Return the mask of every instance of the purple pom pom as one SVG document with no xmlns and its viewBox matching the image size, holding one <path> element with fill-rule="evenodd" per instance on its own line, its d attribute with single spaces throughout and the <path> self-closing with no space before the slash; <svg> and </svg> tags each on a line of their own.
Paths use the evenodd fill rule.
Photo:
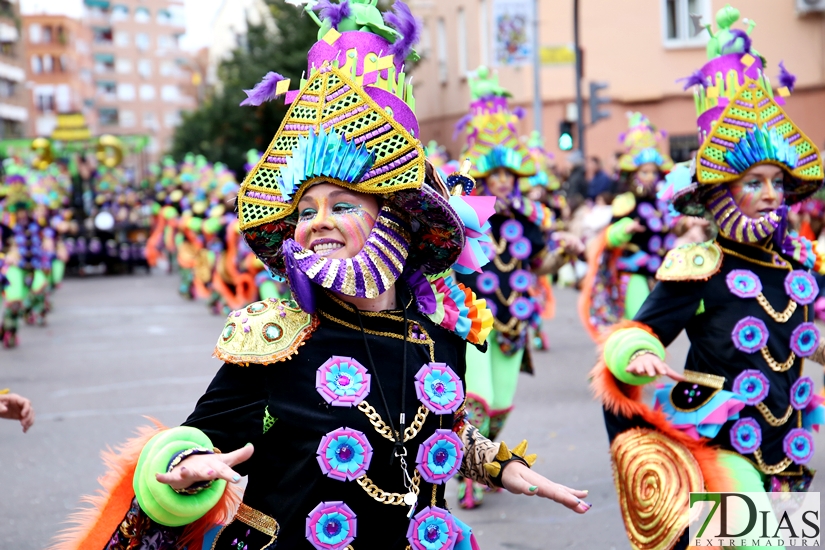
<svg viewBox="0 0 825 550">
<path fill-rule="evenodd" d="M 675 80 L 676 82 L 680 82 L 684 81 L 685 83 L 682 90 L 686 90 L 695 85 L 700 85 L 705 86 L 706 84 L 705 76 L 699 70 L 695 70 L 690 76 Z"/>
<path fill-rule="evenodd" d="M 319 16 L 321 20 L 330 22 L 333 28 L 337 30 L 337 26 L 341 23 L 341 21 L 351 15 L 351 9 L 349 4 L 349 0 L 344 0 L 339 4 L 332 3 L 331 0 L 320 0 L 311 8 L 315 11 L 320 11 Z"/>
<path fill-rule="evenodd" d="M 386 24 L 391 26 L 402 36 L 390 46 L 389 53 L 397 57 L 401 60 L 406 59 L 412 51 L 415 44 L 419 41 L 421 32 L 421 25 L 418 20 L 414 17 L 409 8 L 406 4 L 400 1 L 396 1 L 392 8 L 392 13 L 388 13 L 384 15 L 384 20 Z"/>
<path fill-rule="evenodd" d="M 778 79 L 781 86 L 787 87 L 790 92 L 792 92 L 794 88 L 797 77 L 788 71 L 787 70 L 784 65 L 784 61 L 780 61 L 779 64 L 780 71 Z"/>
<path fill-rule="evenodd" d="M 737 39 L 742 39 L 743 43 L 743 53 L 750 53 L 751 51 L 752 41 L 750 37 L 746 32 L 739 29 L 731 29 L 730 32 L 733 36 L 733 38 L 725 44 L 724 44 L 722 49 L 724 54 L 726 49 L 735 48 Z"/>
<path fill-rule="evenodd" d="M 248 98 L 239 104 L 242 106 L 258 106 L 268 101 L 274 100 L 277 96 L 276 92 L 277 84 L 281 81 L 286 79 L 283 76 L 277 73 L 271 71 L 266 74 L 264 78 L 250 90 L 244 90 Z"/>
<path fill-rule="evenodd" d="M 512 114 L 516 116 L 519 119 L 523 119 L 526 114 L 526 112 L 524 108 L 519 106 L 513 109 Z"/>
</svg>

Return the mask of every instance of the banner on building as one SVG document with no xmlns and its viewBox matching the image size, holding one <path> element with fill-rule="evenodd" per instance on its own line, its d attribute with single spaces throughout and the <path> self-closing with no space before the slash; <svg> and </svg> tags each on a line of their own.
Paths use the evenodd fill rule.
<svg viewBox="0 0 825 550">
<path fill-rule="evenodd" d="M 533 59 L 533 31 L 534 5 L 533 0 L 495 0 L 493 4 L 493 22 L 495 63 L 500 66 L 514 66 L 531 64 Z"/>
</svg>

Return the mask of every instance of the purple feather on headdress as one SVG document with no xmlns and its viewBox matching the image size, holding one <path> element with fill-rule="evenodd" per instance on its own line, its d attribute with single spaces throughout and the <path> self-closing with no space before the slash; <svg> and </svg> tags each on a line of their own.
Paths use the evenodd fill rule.
<svg viewBox="0 0 825 550">
<path fill-rule="evenodd" d="M 691 87 L 695 85 L 700 85 L 705 86 L 706 82 L 705 77 L 700 70 L 695 70 L 690 76 L 682 78 L 676 80 L 676 82 L 685 82 L 683 90 L 687 90 Z"/>
<path fill-rule="evenodd" d="M 470 112 L 457 121 L 454 127 L 454 131 L 452 139 L 455 141 L 459 134 L 463 132 L 474 116 Z"/>
<path fill-rule="evenodd" d="M 747 53 L 751 52 L 752 41 L 750 37 L 746 32 L 739 29 L 731 29 L 730 32 L 734 37 L 723 46 L 723 53 L 725 49 L 734 47 L 737 40 L 741 38 L 743 41 L 743 52 Z"/>
<path fill-rule="evenodd" d="M 784 65 L 784 61 L 780 61 L 779 64 L 780 71 L 778 79 L 781 86 L 787 87 L 790 92 L 792 92 L 794 88 L 797 77 L 788 71 L 787 70 Z"/>
<path fill-rule="evenodd" d="M 523 119 L 526 114 L 526 112 L 524 108 L 519 106 L 513 109 L 512 114 L 514 115 L 519 119 Z"/>
<path fill-rule="evenodd" d="M 319 11 L 319 17 L 324 21 L 329 21 L 333 28 L 337 28 L 341 21 L 351 15 L 351 9 L 349 4 L 349 0 L 342 0 L 340 4 L 335 4 L 330 1 L 332 0 L 320 0 L 312 7 L 313 11 Z"/>
<path fill-rule="evenodd" d="M 274 100 L 278 95 L 276 92 L 277 84 L 286 78 L 277 73 L 271 71 L 266 74 L 264 78 L 250 90 L 242 90 L 247 94 L 247 99 L 240 103 L 240 106 L 259 106 L 265 102 Z"/>
<path fill-rule="evenodd" d="M 392 8 L 393 12 L 384 14 L 384 20 L 386 24 L 392 26 L 401 36 L 390 46 L 389 53 L 403 60 L 407 58 L 420 38 L 421 30 L 421 23 L 415 18 L 406 4 L 400 1 L 396 1 Z"/>
</svg>

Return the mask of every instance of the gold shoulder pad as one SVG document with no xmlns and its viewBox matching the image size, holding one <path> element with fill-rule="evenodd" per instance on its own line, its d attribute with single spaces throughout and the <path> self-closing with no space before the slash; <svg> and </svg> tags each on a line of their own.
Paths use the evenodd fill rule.
<svg viewBox="0 0 825 550">
<path fill-rule="evenodd" d="M 282 300 L 267 300 L 252 303 L 244 308 L 230 313 L 216 345 L 214 356 L 226 362 L 240 365 L 257 364 L 270 364 L 289 359 L 307 341 L 318 325 L 317 318 L 301 310 L 294 302 Z"/>
<path fill-rule="evenodd" d="M 636 208 L 636 199 L 632 192 L 627 192 L 616 196 L 612 203 L 612 211 L 614 217 L 623 217 L 629 215 Z"/>
<path fill-rule="evenodd" d="M 721 267 L 723 255 L 721 248 L 713 241 L 685 244 L 670 250 L 667 254 L 661 266 L 656 273 L 656 279 L 660 281 L 686 281 L 707 280 L 718 272 Z"/>
</svg>

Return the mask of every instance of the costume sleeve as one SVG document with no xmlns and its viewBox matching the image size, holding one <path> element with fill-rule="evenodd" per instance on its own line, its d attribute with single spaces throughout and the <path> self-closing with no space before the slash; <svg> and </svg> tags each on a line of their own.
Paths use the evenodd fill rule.
<svg viewBox="0 0 825 550">
<path fill-rule="evenodd" d="M 504 442 L 494 442 L 481 434 L 478 429 L 467 421 L 462 409 L 457 416 L 455 431 L 457 431 L 463 444 L 463 458 L 459 473 L 463 476 L 492 488 L 503 487 L 502 476 L 505 467 L 512 462 L 519 462 L 531 468 L 537 458 L 535 454 L 525 455 L 527 448 L 527 440 L 523 441 L 511 451 Z"/>
<path fill-rule="evenodd" d="M 631 324 L 613 332 L 605 342 L 603 356 L 605 364 L 616 379 L 629 385 L 642 385 L 653 381 L 654 377 L 637 375 L 626 371 L 627 367 L 639 354 L 650 353 L 657 355 L 660 359 L 665 360 L 665 347 L 671 344 L 692 318 L 699 312 L 702 305 L 702 293 L 704 282 L 660 282 L 647 298 Z"/>
<path fill-rule="evenodd" d="M 611 249 L 619 248 L 625 245 L 632 239 L 633 233 L 627 231 L 627 227 L 634 221 L 628 217 L 623 217 L 612 223 L 606 228 L 606 237 L 607 247 Z"/>
<path fill-rule="evenodd" d="M 240 366 L 225 362 L 183 425 L 198 428 L 208 436 L 216 448 L 223 452 L 231 452 L 250 442 L 254 444 L 264 434 L 263 426 L 268 396 L 266 388 L 266 373 L 274 367 L 259 365 Z M 234 469 L 244 475 L 244 464 L 240 464 Z"/>
</svg>

